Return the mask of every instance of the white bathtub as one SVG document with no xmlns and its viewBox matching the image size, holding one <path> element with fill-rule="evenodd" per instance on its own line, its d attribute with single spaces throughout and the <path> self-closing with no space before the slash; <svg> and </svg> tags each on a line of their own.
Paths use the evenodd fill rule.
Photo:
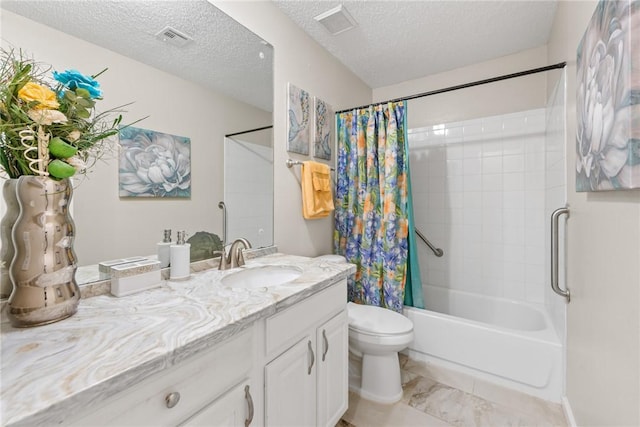
<svg viewBox="0 0 640 427">
<path fill-rule="evenodd" d="M 405 308 L 405 315 L 413 321 L 415 337 L 407 352 L 411 358 L 429 362 L 462 372 L 554 402 L 561 402 L 563 383 L 563 357 L 562 348 L 548 315 L 535 306 L 508 300 L 424 285 L 426 310 L 411 308 Z"/>
</svg>

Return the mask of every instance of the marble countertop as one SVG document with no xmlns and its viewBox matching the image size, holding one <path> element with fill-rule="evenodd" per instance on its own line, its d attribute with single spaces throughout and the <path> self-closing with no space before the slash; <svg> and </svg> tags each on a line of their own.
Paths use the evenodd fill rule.
<svg viewBox="0 0 640 427">
<path fill-rule="evenodd" d="M 301 276 L 291 282 L 270 288 L 254 289 L 233 288 L 220 284 L 221 278 L 238 270 L 209 270 L 193 274 L 188 281 L 164 281 L 161 287 L 121 298 L 105 295 L 82 299 L 74 316 L 53 324 L 27 329 L 15 328 L 3 321 L 1 336 L 1 366 L 0 423 L 4 425 L 25 424 L 57 424 L 71 413 L 78 413 L 96 399 L 104 399 L 133 385 L 153 374 L 176 364 L 192 355 L 227 339 L 256 321 L 294 304 L 355 272 L 355 266 L 293 255 L 274 254 L 247 261 L 245 269 L 265 265 L 283 265 L 299 267 L 302 271 Z"/>
</svg>

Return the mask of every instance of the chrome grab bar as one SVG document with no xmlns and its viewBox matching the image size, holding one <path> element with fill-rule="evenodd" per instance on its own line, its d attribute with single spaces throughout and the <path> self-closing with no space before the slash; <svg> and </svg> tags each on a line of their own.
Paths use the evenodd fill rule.
<svg viewBox="0 0 640 427">
<path fill-rule="evenodd" d="M 226 205 L 224 201 L 220 201 L 218 205 L 219 208 L 222 209 L 223 230 L 222 231 L 222 243 L 223 251 L 226 246 L 227 232 L 227 214 Z"/>
<path fill-rule="evenodd" d="M 554 210 L 551 216 L 551 286 L 553 291 L 559 295 L 565 297 L 568 303 L 570 300 L 570 293 L 569 289 L 563 290 L 559 287 L 559 270 L 558 266 L 559 260 L 558 247 L 559 235 L 558 231 L 559 223 L 559 216 L 566 214 L 569 219 L 569 209 L 565 207 Z"/>
<path fill-rule="evenodd" d="M 416 228 L 415 227 L 415 232 L 418 236 L 433 252 L 437 257 L 441 257 L 443 256 L 444 252 L 441 248 L 436 248 L 420 231 Z"/>
</svg>

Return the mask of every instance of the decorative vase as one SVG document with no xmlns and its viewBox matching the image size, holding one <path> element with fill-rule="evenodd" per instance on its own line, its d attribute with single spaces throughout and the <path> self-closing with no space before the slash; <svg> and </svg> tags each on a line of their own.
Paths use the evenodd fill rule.
<svg viewBox="0 0 640 427">
<path fill-rule="evenodd" d="M 16 185 L 16 198 L 20 207 L 20 211 L 13 227 L 12 236 L 15 253 L 10 266 L 10 273 L 13 284 L 13 290 L 8 302 L 8 316 L 13 326 L 26 327 L 46 324 L 61 320 L 74 314 L 77 310 L 80 294 L 75 278 L 77 266 L 73 245 L 75 226 L 68 210 L 72 195 L 72 186 L 69 178 L 58 181 L 42 176 L 21 176 Z"/>
<path fill-rule="evenodd" d="M 0 224 L 0 240 L 1 244 L 0 253 L 0 298 L 5 299 L 9 297 L 13 287 L 9 272 L 11 262 L 15 253 L 11 235 L 13 226 L 19 214 L 19 205 L 16 197 L 15 190 L 18 179 L 6 179 L 3 185 L 3 198 L 5 202 L 6 210 Z"/>
</svg>

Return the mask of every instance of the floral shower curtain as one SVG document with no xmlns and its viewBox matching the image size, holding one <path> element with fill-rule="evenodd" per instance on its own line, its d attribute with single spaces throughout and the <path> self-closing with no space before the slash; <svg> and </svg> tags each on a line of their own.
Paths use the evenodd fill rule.
<svg viewBox="0 0 640 427">
<path fill-rule="evenodd" d="M 357 268 L 355 278 L 349 279 L 348 290 L 349 300 L 358 303 L 383 307 L 401 312 L 404 304 L 424 308 L 417 258 L 410 191 L 409 156 L 406 126 L 406 102 L 382 104 L 337 114 L 338 155 L 334 243 L 334 252 L 345 256 L 349 262 L 356 264 Z"/>
</svg>

